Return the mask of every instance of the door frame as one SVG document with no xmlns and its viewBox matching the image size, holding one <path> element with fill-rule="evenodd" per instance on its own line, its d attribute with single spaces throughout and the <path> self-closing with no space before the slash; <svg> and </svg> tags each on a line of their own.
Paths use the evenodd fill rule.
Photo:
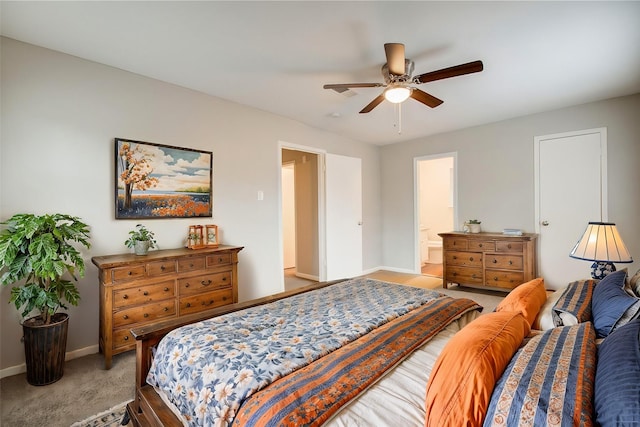
<svg viewBox="0 0 640 427">
<path fill-rule="evenodd" d="M 538 136 L 534 136 L 534 210 L 535 232 L 540 235 L 541 229 L 540 206 L 540 143 L 545 140 L 563 138 L 597 133 L 600 134 L 600 165 L 601 187 L 600 191 L 601 195 L 600 205 L 601 215 L 600 221 L 608 222 L 607 164 L 607 127 L 596 128 Z"/>
<path fill-rule="evenodd" d="M 286 149 L 304 152 L 317 155 L 318 165 L 318 258 L 318 270 L 320 282 L 326 281 L 326 229 L 325 224 L 326 220 L 325 215 L 325 184 L 324 180 L 325 160 L 326 150 L 291 143 L 284 141 L 278 141 L 278 165 L 279 171 L 282 167 L 282 150 Z M 278 179 L 278 204 L 279 256 L 280 270 L 284 272 L 284 259 L 283 226 L 282 219 L 283 215 L 282 208 L 282 186 L 281 179 Z M 281 276 L 281 287 L 284 291 L 284 273 Z"/>
<path fill-rule="evenodd" d="M 458 158 L 457 151 L 437 154 L 414 157 L 414 234 L 414 274 L 421 274 L 420 245 L 420 209 L 419 196 L 420 198 L 419 161 L 425 161 L 446 158 L 453 158 L 453 170 L 451 182 L 452 190 L 453 214 L 453 220 L 454 228 L 458 221 Z"/>
</svg>

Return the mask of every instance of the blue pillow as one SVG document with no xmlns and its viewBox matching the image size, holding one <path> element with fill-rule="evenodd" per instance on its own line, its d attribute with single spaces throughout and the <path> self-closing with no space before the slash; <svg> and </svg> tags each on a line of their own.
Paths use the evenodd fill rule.
<svg viewBox="0 0 640 427">
<path fill-rule="evenodd" d="M 596 371 L 594 408 L 596 415 L 596 424 L 604 427 L 609 426 L 640 426 L 640 318 L 616 329 L 600 346 L 598 350 L 598 358 Z"/>
<path fill-rule="evenodd" d="M 609 274 L 596 285 L 592 297 L 592 314 L 594 324 L 598 337 L 603 338 L 607 337 L 614 329 L 627 323 L 638 315 L 640 311 L 640 299 L 629 295 L 624 289 L 627 274 L 626 270 L 622 270 Z"/>
</svg>

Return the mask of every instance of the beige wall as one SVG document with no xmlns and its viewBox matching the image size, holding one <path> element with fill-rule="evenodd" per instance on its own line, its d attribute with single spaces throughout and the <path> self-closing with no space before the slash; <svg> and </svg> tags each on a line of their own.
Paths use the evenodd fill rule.
<svg viewBox="0 0 640 427">
<path fill-rule="evenodd" d="M 382 171 L 383 264 L 412 272 L 414 265 L 414 191 L 413 158 L 457 151 L 458 195 L 459 220 L 477 218 L 482 220 L 482 229 L 488 231 L 500 231 L 505 227 L 522 229 L 528 232 L 535 232 L 534 191 L 534 137 L 538 136 L 593 128 L 606 127 L 608 136 L 608 219 L 616 223 L 636 262 L 617 266 L 634 272 L 640 268 L 640 166 L 640 94 L 637 94 L 513 119 L 434 136 L 406 143 L 386 146 L 381 149 Z M 571 197 L 567 196 L 566 208 L 570 209 Z M 589 266 L 585 264 L 585 275 L 589 274 Z"/>
<path fill-rule="evenodd" d="M 68 352 L 86 349 L 97 351 L 98 331 L 98 285 L 97 270 L 90 261 L 91 256 L 127 252 L 124 241 L 137 220 L 115 220 L 113 211 L 114 137 L 119 137 L 211 151 L 214 156 L 214 213 L 211 222 L 219 226 L 222 243 L 245 246 L 239 257 L 240 300 L 246 300 L 282 290 L 281 237 L 279 214 L 280 146 L 282 142 L 312 147 L 332 153 L 361 158 L 363 163 L 363 208 L 366 225 L 363 230 L 364 267 L 370 269 L 381 264 L 381 243 L 379 151 L 377 147 L 318 130 L 285 118 L 124 71 L 4 38 L 1 47 L 1 81 L 0 218 L 5 219 L 18 212 L 63 212 L 79 216 L 91 226 L 93 248 L 84 254 L 88 272 L 79 284 L 82 300 L 79 306 L 70 308 Z M 24 360 L 18 312 L 7 304 L 10 288 L 1 289 L 0 308 L 1 347 L 0 370 L 22 364 Z M 141 221 L 155 232 L 161 249 L 181 246 L 191 219 Z M 257 201 L 257 191 L 264 191 L 264 201 Z"/>
</svg>

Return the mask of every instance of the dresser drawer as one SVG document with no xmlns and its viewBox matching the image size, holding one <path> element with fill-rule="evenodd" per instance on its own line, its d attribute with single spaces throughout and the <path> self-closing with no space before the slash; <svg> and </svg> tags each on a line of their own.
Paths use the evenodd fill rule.
<svg viewBox="0 0 640 427">
<path fill-rule="evenodd" d="M 483 284 L 483 276 L 481 268 L 453 267 L 447 267 L 446 275 L 445 280 L 449 282 L 457 283 L 462 284 L 475 284 L 479 285 Z"/>
<path fill-rule="evenodd" d="M 208 255 L 206 263 L 208 268 L 230 264 L 232 260 L 231 253 L 220 253 L 222 254 Z"/>
<path fill-rule="evenodd" d="M 175 297 L 175 282 L 172 280 L 161 283 L 115 290 L 113 293 L 113 302 L 114 308 L 119 308 L 153 302 Z"/>
<path fill-rule="evenodd" d="M 191 295 L 210 291 L 219 288 L 230 287 L 232 283 L 231 278 L 231 271 L 226 271 L 228 272 L 214 273 L 187 278 L 179 279 L 178 282 L 179 295 L 181 296 Z"/>
<path fill-rule="evenodd" d="M 113 282 L 122 282 L 139 279 L 145 277 L 145 266 L 142 264 L 138 265 L 130 266 L 125 267 L 115 268 L 111 270 L 111 278 Z"/>
<path fill-rule="evenodd" d="M 168 261 L 161 261 L 149 263 L 147 265 L 147 276 L 150 277 L 159 276 L 165 274 L 170 274 L 176 272 L 176 263 L 173 259 Z"/>
<path fill-rule="evenodd" d="M 233 302 L 232 289 L 223 289 L 211 292 L 201 293 L 196 295 L 180 298 L 179 309 L 179 314 L 180 316 L 205 310 L 229 304 Z"/>
<path fill-rule="evenodd" d="M 127 346 L 135 346 L 135 339 L 131 333 L 129 328 L 125 328 L 121 329 L 117 329 L 113 331 L 113 338 L 112 343 L 113 349 L 116 349 Z"/>
<path fill-rule="evenodd" d="M 178 259 L 178 271 L 180 273 L 204 269 L 206 264 L 206 257 L 189 257 L 191 258 Z"/>
<path fill-rule="evenodd" d="M 503 288 L 512 289 L 516 287 L 524 282 L 524 274 L 521 272 L 515 272 L 501 271 L 486 269 L 486 284 L 487 286 Z"/>
<path fill-rule="evenodd" d="M 468 239 L 464 238 L 450 238 L 445 240 L 443 244 L 445 249 L 450 250 L 461 250 L 463 251 L 468 249 Z"/>
<path fill-rule="evenodd" d="M 459 266 L 474 267 L 482 268 L 482 261 L 483 255 L 479 252 L 447 252 L 445 259 L 447 265 L 455 266 Z"/>
<path fill-rule="evenodd" d="M 485 261 L 487 268 L 505 269 L 512 270 L 523 270 L 523 257 L 520 255 L 507 255 L 485 254 Z"/>
<path fill-rule="evenodd" d="M 172 299 L 158 303 L 150 304 L 126 309 L 119 311 L 113 313 L 113 323 L 114 327 L 120 327 L 141 322 L 147 322 L 162 318 L 171 317 L 176 314 L 176 307 L 175 299 Z"/>
<path fill-rule="evenodd" d="M 468 250 L 473 251 L 479 251 L 490 252 L 495 251 L 496 246 L 494 241 L 489 240 L 485 241 L 481 240 L 469 240 Z"/>
<path fill-rule="evenodd" d="M 523 252 L 524 244 L 522 241 L 516 241 L 512 242 L 508 241 L 497 241 L 496 244 L 496 252 L 508 252 L 521 253 Z"/>
</svg>

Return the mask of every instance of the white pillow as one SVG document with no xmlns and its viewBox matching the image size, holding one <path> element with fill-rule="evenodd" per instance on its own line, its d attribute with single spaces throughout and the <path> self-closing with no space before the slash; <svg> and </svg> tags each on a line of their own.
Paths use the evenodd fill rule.
<svg viewBox="0 0 640 427">
<path fill-rule="evenodd" d="M 549 294 L 546 301 L 542 306 L 534 323 L 532 329 L 545 330 L 556 328 L 552 314 L 552 310 L 556 303 L 568 286 L 568 284 L 555 291 L 550 295 Z M 574 317 L 575 321 L 573 324 L 577 324 L 577 319 L 573 316 L 567 314 L 567 316 Z M 565 319 L 561 317 L 564 323 Z M 570 319 L 566 320 L 570 322 Z"/>
</svg>

